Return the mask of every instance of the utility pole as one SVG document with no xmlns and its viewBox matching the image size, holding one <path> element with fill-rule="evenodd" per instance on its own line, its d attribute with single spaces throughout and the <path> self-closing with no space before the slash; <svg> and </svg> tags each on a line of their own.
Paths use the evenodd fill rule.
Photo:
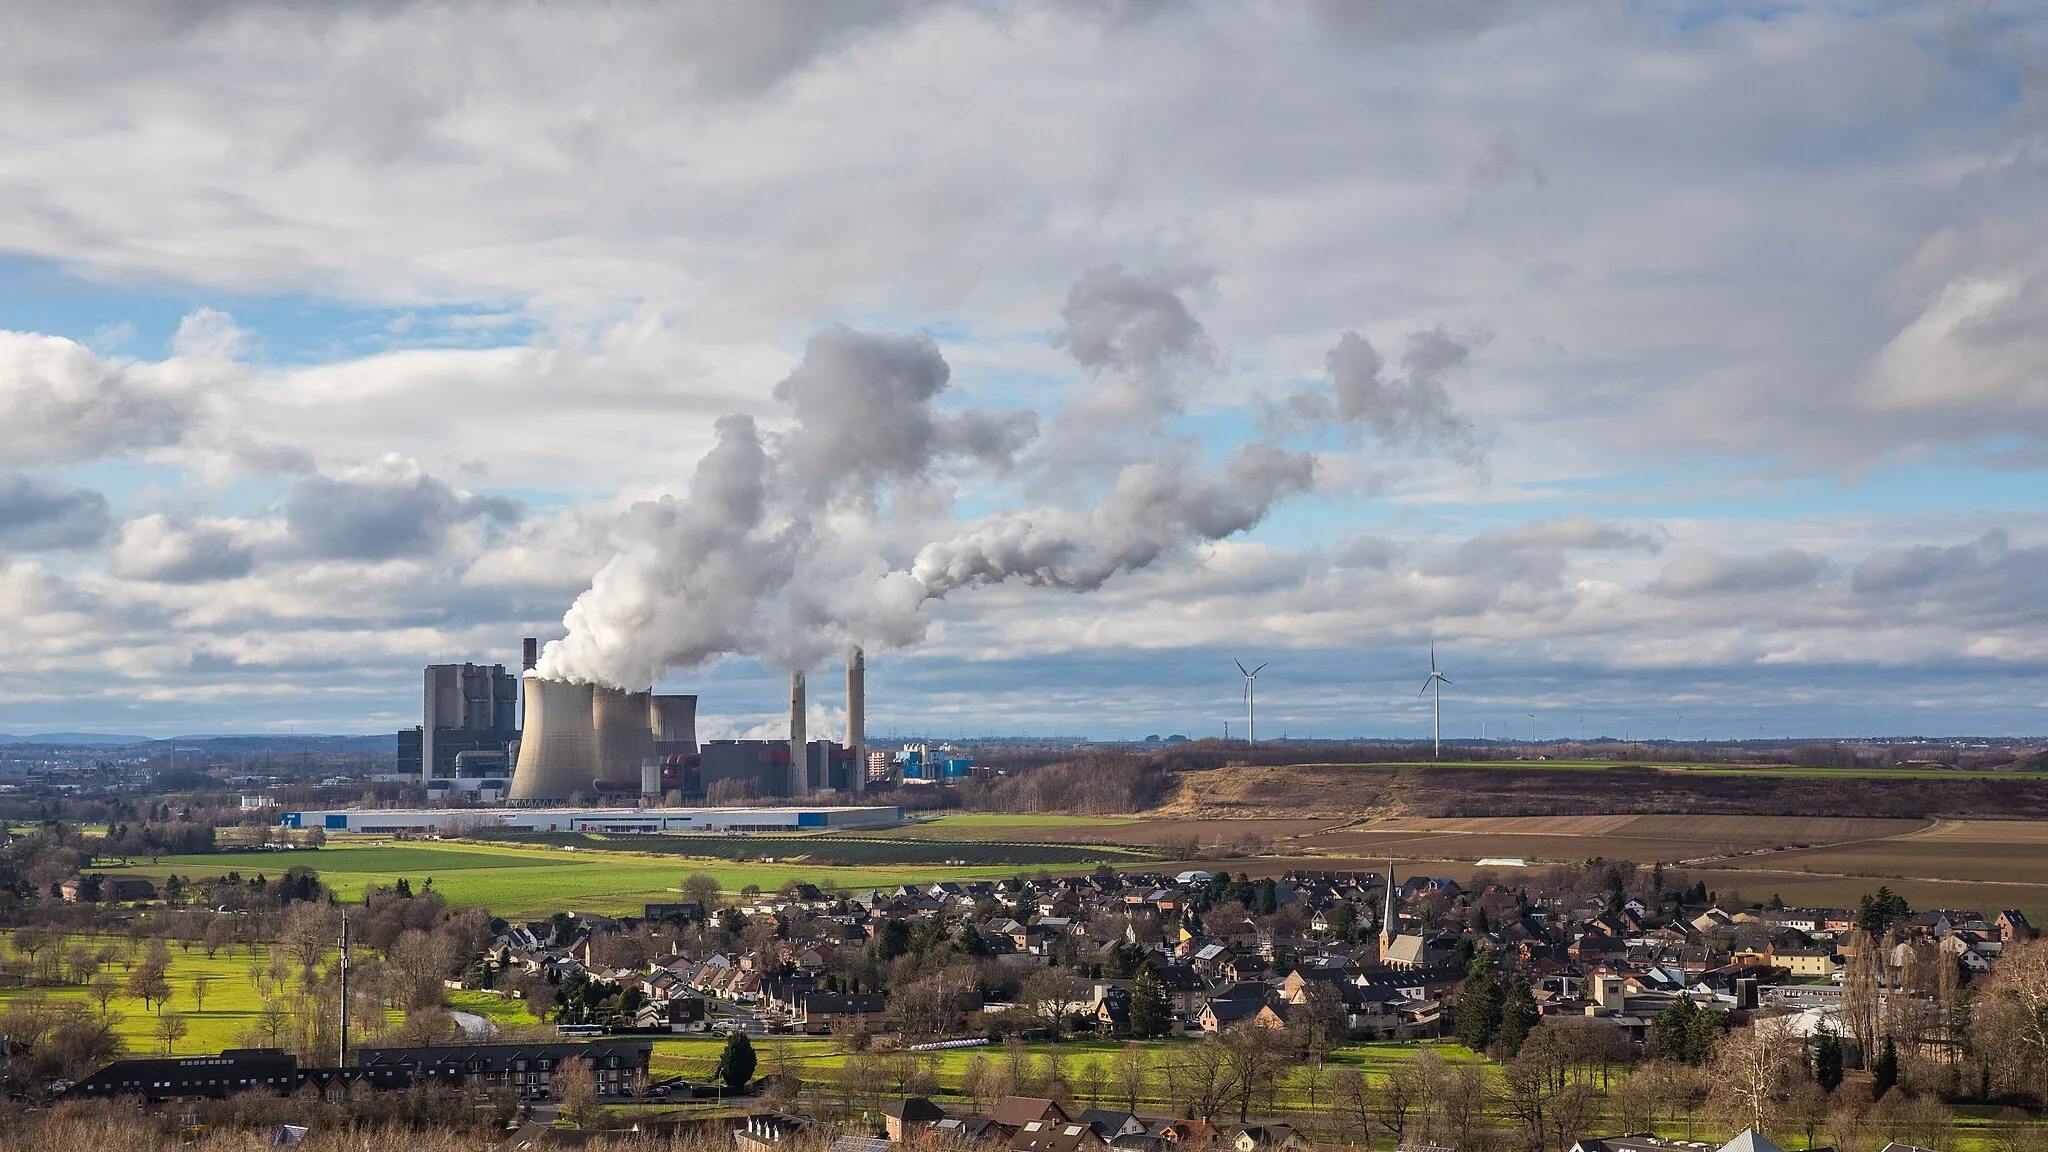
<svg viewBox="0 0 2048 1152">
<path fill-rule="evenodd" d="M 349 1024 L 349 993 L 348 980 L 350 968 L 348 921 L 344 913 L 341 924 L 340 949 L 340 978 L 341 994 L 340 1017 L 340 1034 L 337 1066 L 347 1067 Z"/>
</svg>

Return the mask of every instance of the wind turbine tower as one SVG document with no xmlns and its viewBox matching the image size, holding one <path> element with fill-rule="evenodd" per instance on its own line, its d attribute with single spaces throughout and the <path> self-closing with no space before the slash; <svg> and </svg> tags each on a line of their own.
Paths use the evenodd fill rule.
<svg viewBox="0 0 2048 1152">
<path fill-rule="evenodd" d="M 1433 643 L 1430 648 L 1430 673 L 1418 695 L 1433 694 L 1433 759 L 1441 760 L 1441 735 L 1440 720 L 1441 686 L 1453 683 L 1437 669 Z"/>
<path fill-rule="evenodd" d="M 1264 662 L 1257 667 L 1248 670 L 1241 661 L 1234 661 L 1245 680 L 1245 699 L 1248 710 L 1248 744 L 1256 744 L 1255 705 L 1255 684 L 1257 675 L 1268 665 Z"/>
</svg>

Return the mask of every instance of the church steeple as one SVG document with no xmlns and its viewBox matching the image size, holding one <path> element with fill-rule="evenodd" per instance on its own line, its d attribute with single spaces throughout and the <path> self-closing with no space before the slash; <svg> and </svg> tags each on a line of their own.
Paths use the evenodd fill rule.
<svg viewBox="0 0 2048 1152">
<path fill-rule="evenodd" d="M 1387 887 L 1381 934 L 1381 954 L 1383 962 L 1395 936 L 1395 889 L 1396 883 L 1393 858 L 1389 858 L 1386 880 Z"/>
</svg>

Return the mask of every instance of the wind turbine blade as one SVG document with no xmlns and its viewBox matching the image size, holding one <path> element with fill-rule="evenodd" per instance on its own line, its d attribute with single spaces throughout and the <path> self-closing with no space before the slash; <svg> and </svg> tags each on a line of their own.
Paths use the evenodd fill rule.
<svg viewBox="0 0 2048 1152">
<path fill-rule="evenodd" d="M 1233 660 L 1242 675 L 1249 676 L 1253 674 L 1246 670 L 1241 660 Z"/>
<path fill-rule="evenodd" d="M 1435 679 L 1444 684 L 1449 684 L 1454 683 L 1447 677 L 1440 674 Z"/>
<path fill-rule="evenodd" d="M 1263 663 L 1249 673 L 1250 676 L 1254 677 L 1262 671 L 1270 662 Z"/>
<path fill-rule="evenodd" d="M 1418 697 L 1427 695 L 1434 683 L 1434 676 L 1430 679 L 1426 680 L 1424 684 L 1418 693 Z"/>
</svg>

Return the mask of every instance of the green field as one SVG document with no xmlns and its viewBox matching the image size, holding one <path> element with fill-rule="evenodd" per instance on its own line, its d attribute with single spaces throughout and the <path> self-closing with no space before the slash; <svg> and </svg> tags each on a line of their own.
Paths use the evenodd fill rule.
<svg viewBox="0 0 2048 1152">
<path fill-rule="evenodd" d="M 727 893 L 737 894 L 749 884 L 771 892 L 793 879 L 855 891 L 907 883 L 1011 877 L 1024 870 L 1016 866 L 957 867 L 940 864 L 842 867 L 819 864 L 769 864 L 666 858 L 644 853 L 525 848 L 504 845 L 377 843 L 332 846 L 313 851 L 252 858 L 220 855 L 166 856 L 155 864 L 106 869 L 109 874 L 144 876 L 159 880 L 174 872 L 187 877 L 215 876 L 234 868 L 248 875 L 260 870 L 254 864 L 271 863 L 274 873 L 294 864 L 311 867 L 344 899 L 359 900 L 367 888 L 389 886 L 404 877 L 416 891 L 428 880 L 453 906 L 481 906 L 502 917 L 542 916 L 565 910 L 638 915 L 644 903 L 674 900 L 685 877 L 701 871 L 715 877 Z"/>
<path fill-rule="evenodd" d="M 965 866 L 1068 867 L 1097 865 L 1126 866 L 1151 861 L 1156 855 L 1145 848 L 1127 845 L 1074 843 L 1027 843 L 1008 837 L 999 840 L 923 838 L 851 834 L 718 836 L 677 834 L 615 834 L 553 832 L 494 836 L 488 843 L 580 848 L 728 861 L 739 855 L 797 864 L 856 867 L 954 863 Z"/>
<path fill-rule="evenodd" d="M 752 1039 L 762 1073 L 777 1072 L 785 1062 L 789 1071 L 810 1083 L 827 1082 L 849 1058 L 828 1038 L 770 1036 Z M 1354 1068 L 1379 1076 L 1426 1045 L 1458 1064 L 1476 1059 L 1469 1051 L 1451 1042 L 1399 1042 L 1356 1043 L 1331 1052 L 1327 1064 Z M 679 1076 L 698 1081 L 710 1079 L 725 1041 L 715 1036 L 657 1039 L 652 1068 L 656 1076 Z M 1035 1060 L 1057 1055 L 1077 1093 L 1089 1091 L 1085 1070 L 1092 1061 L 1107 1069 L 1126 1043 L 1122 1040 L 1075 1040 L 1029 1043 L 1023 1047 Z M 1001 1044 L 911 1055 L 934 1070 L 943 1094 L 958 1096 L 963 1074 L 977 1055 L 993 1062 L 1005 1059 L 1007 1051 Z M 1177 1038 L 1143 1042 L 1157 1063 L 1169 1056 L 1174 1047 L 1195 1042 Z M 1168 1105 L 1163 1084 L 1155 1083 L 1150 1091 L 1154 1105 Z"/>
<path fill-rule="evenodd" d="M 240 1045 L 263 1005 L 250 969 L 269 966 L 268 949 L 223 948 L 211 960 L 197 944 L 188 949 L 173 944 L 167 980 L 173 991 L 165 1010 L 185 1016 L 190 1032 L 175 1046 L 178 1054 L 209 1053 Z M 153 1032 L 157 1019 L 157 1010 L 123 994 L 112 999 L 107 1008 L 118 1017 L 116 1029 L 131 1054 L 154 1054 L 162 1049 Z M 0 1007 L 19 998 L 42 996 L 54 1001 L 91 1002 L 86 987 L 63 986 L 0 990 Z M 130 955 L 127 939 L 105 935 L 94 940 L 73 935 L 52 946 L 66 949 L 83 942 L 95 950 L 110 946 L 122 957 Z M 210 980 L 204 1011 L 198 1011 L 192 995 L 193 982 L 202 975 Z M 125 981 L 128 973 L 117 960 L 106 969 L 119 981 Z"/>
</svg>

